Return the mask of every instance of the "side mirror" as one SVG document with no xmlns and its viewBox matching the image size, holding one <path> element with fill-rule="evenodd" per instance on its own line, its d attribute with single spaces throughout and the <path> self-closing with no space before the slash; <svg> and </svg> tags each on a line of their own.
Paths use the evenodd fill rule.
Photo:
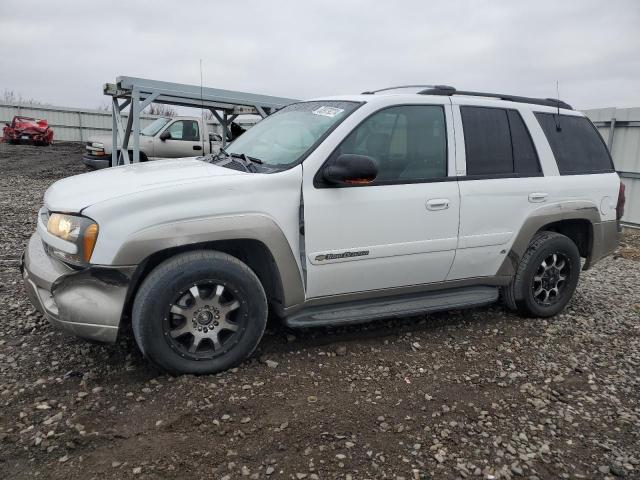
<svg viewBox="0 0 640 480">
<path fill-rule="evenodd" d="M 166 130 L 159 136 L 160 140 L 164 141 L 168 139 L 171 139 L 171 133 L 167 130 Z"/>
<path fill-rule="evenodd" d="M 378 168 L 374 159 L 367 156 L 352 154 L 342 154 L 337 157 L 329 160 L 323 170 L 323 177 L 325 181 L 331 184 L 341 186 L 347 186 L 368 184 L 373 182 L 377 176 L 378 172 Z"/>
</svg>

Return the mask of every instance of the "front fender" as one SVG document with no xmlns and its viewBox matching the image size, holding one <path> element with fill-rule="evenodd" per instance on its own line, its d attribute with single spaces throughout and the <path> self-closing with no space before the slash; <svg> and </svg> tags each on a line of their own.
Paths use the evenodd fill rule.
<svg viewBox="0 0 640 480">
<path fill-rule="evenodd" d="M 260 241 L 270 250 L 279 271 L 283 289 L 285 307 L 295 305 L 304 301 L 304 288 L 301 273 L 290 245 L 280 227 L 269 216 L 258 214 L 242 214 L 238 215 L 195 219 L 172 222 L 148 228 L 134 233 L 121 245 L 113 260 L 113 265 L 133 265 L 141 263 L 152 254 L 172 248 L 217 241 L 246 239 Z"/>
</svg>

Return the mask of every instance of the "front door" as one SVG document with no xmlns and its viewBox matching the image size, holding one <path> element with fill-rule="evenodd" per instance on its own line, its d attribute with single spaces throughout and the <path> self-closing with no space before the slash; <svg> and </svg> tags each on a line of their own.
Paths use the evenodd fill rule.
<svg viewBox="0 0 640 480">
<path fill-rule="evenodd" d="M 361 122 L 340 144 L 331 155 L 350 154 L 366 155 L 375 159 L 379 169 L 378 178 L 371 184 L 348 187 L 334 187 L 318 182 L 318 172 L 306 172 L 303 186 L 307 283 L 307 298 L 439 282 L 445 280 L 453 261 L 457 242 L 459 211 L 459 193 L 455 175 L 453 147 L 453 133 L 450 105 L 406 105 L 385 108 L 374 113 Z"/>
<path fill-rule="evenodd" d="M 187 157 L 203 155 L 203 145 L 199 129 L 198 122 L 194 120 L 176 120 L 168 125 L 165 129 L 156 136 L 154 154 L 158 158 L 170 158 Z M 160 139 L 160 135 L 165 132 L 170 133 L 170 138 L 163 140 Z"/>
</svg>

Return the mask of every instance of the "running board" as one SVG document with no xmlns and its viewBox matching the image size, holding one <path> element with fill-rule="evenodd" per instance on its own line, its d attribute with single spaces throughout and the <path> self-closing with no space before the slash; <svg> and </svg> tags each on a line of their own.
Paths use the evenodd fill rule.
<svg viewBox="0 0 640 480">
<path fill-rule="evenodd" d="M 391 297 L 369 300 L 364 300 L 324 306 L 310 307 L 285 318 L 285 325 L 294 328 L 299 328 L 362 323 L 378 319 L 407 316 L 423 313 L 482 306 L 494 303 L 498 299 L 499 289 L 495 287 L 483 286 L 476 286 L 408 295 L 400 297 Z"/>
</svg>

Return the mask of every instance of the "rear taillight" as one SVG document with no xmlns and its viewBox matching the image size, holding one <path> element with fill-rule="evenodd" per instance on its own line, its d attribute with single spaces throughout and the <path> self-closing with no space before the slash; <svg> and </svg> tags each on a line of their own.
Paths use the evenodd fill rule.
<svg viewBox="0 0 640 480">
<path fill-rule="evenodd" d="M 621 181 L 620 184 L 618 199 L 616 209 L 616 217 L 619 221 L 621 219 L 624 213 L 624 208 L 626 199 L 625 194 L 625 186 Z"/>
</svg>

